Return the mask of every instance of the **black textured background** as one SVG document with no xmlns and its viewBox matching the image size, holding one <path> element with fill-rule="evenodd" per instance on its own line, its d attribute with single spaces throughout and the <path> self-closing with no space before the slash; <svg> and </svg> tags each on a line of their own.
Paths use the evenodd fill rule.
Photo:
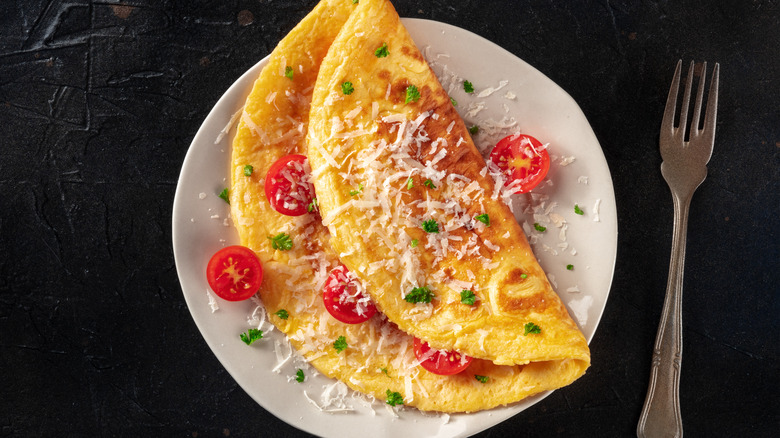
<svg viewBox="0 0 780 438">
<path fill-rule="evenodd" d="M 97 2 L 25 0 L 0 2 L 0 436 L 306 436 L 267 413 L 242 391 L 210 352 L 189 315 L 176 274 L 171 245 L 171 209 L 179 171 L 190 141 L 210 109 L 233 81 L 265 55 L 313 6 L 315 1 L 250 0 Z M 618 0 L 394 1 L 400 15 L 444 21 L 482 35 L 538 68 L 572 95 L 591 122 L 613 173 L 619 216 L 619 249 L 613 287 L 601 325 L 592 343 L 593 366 L 581 380 L 513 418 L 483 433 L 480 437 L 632 436 L 645 396 L 652 348 L 663 300 L 671 241 L 672 205 L 669 191 L 659 172 L 658 128 L 676 59 L 721 62 L 721 89 L 715 150 L 707 179 L 696 193 L 691 208 L 684 299 L 684 347 L 681 399 L 686 435 L 697 437 L 775 437 L 780 426 L 778 306 L 780 260 L 777 230 L 780 225 L 780 7 L 777 0 L 683 1 Z"/>
</svg>

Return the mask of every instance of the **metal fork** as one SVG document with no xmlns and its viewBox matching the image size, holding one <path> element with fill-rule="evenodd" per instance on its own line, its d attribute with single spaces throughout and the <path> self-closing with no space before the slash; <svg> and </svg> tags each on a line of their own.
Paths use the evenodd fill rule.
<svg viewBox="0 0 780 438">
<path fill-rule="evenodd" d="M 694 62 L 690 64 L 677 128 L 674 124 L 682 63 L 681 59 L 677 64 L 673 80 L 669 92 L 662 122 L 659 142 L 662 159 L 661 171 L 670 188 L 674 203 L 674 226 L 668 282 L 661 318 L 654 347 L 649 386 L 637 429 L 637 437 L 682 437 L 683 433 L 679 399 L 679 387 L 682 353 L 682 291 L 688 216 L 691 199 L 695 190 L 705 180 L 707 173 L 706 165 L 709 161 L 713 150 L 716 120 L 719 74 L 719 64 L 715 64 L 708 96 L 703 128 L 699 129 L 706 74 L 706 61 L 702 66 L 700 79 L 691 121 L 689 140 L 685 142 L 685 136 L 694 70 Z"/>
</svg>

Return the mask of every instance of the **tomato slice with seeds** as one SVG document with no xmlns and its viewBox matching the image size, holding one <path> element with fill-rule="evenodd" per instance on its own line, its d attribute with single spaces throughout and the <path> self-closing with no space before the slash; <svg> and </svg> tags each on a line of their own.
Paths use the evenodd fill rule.
<svg viewBox="0 0 780 438">
<path fill-rule="evenodd" d="M 442 375 L 452 375 L 457 374 L 465 370 L 472 362 L 473 358 L 454 351 L 445 351 L 432 349 L 427 343 L 415 337 L 414 340 L 414 351 L 416 358 L 420 361 L 420 365 L 427 370 L 435 374 Z"/>
<path fill-rule="evenodd" d="M 208 263 L 206 270 L 207 281 L 212 290 L 220 297 L 229 301 L 239 301 L 248 299 L 258 291 L 263 279 L 263 269 L 260 260 L 252 250 L 244 246 L 236 245 L 223 248 L 214 254 Z"/>
<path fill-rule="evenodd" d="M 273 209 L 282 214 L 290 216 L 300 216 L 312 210 L 310 206 L 314 197 L 314 189 L 310 179 L 310 170 L 307 157 L 299 154 L 292 154 L 280 158 L 271 165 L 265 179 L 265 193 Z"/>
<path fill-rule="evenodd" d="M 491 161 L 497 165 L 507 180 L 506 184 L 511 193 L 526 193 L 538 185 L 547 175 L 550 165 L 550 157 L 542 143 L 532 136 L 518 133 L 506 137 L 499 141 L 489 156 Z"/>
<path fill-rule="evenodd" d="M 349 324 L 356 324 L 364 322 L 373 316 L 377 310 L 373 302 L 363 288 L 362 284 L 348 270 L 345 266 L 341 265 L 332 270 L 326 280 L 322 293 L 324 303 L 327 310 L 333 317 L 342 322 Z"/>
</svg>

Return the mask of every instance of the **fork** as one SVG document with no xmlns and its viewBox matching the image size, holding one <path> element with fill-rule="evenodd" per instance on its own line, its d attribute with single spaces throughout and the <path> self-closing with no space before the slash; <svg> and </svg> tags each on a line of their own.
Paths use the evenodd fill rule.
<svg viewBox="0 0 780 438">
<path fill-rule="evenodd" d="M 685 140 L 688 111 L 694 72 L 694 62 L 690 63 L 677 128 L 674 124 L 681 73 L 682 59 L 677 64 L 668 96 L 661 126 L 659 142 L 662 159 L 661 172 L 671 191 L 674 204 L 674 225 L 668 281 L 661 319 L 655 342 L 648 390 L 637 428 L 637 437 L 682 437 L 683 433 L 679 399 L 679 385 L 682 355 L 682 293 L 687 227 L 690 202 L 695 191 L 708 175 L 706 166 L 712 154 L 715 134 L 719 75 L 719 63 L 714 65 L 703 126 L 699 129 L 706 74 L 706 62 L 702 65 L 699 83 L 691 121 L 689 139 Z"/>
</svg>

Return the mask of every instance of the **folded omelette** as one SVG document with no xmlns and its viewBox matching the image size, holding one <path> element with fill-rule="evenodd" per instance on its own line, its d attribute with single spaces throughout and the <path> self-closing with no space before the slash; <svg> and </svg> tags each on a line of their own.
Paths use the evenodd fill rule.
<svg viewBox="0 0 780 438">
<path fill-rule="evenodd" d="M 500 195 L 503 182 L 495 182 L 449 98 L 387 0 L 362 0 L 323 59 L 314 91 L 307 138 L 308 154 L 323 221 L 331 232 L 330 243 L 344 264 L 364 281 L 378 308 L 402 330 L 428 342 L 434 348 L 453 350 L 504 365 L 520 365 L 543 362 L 575 367 L 577 371 L 566 378 L 582 375 L 590 363 L 588 344 L 549 283 L 530 248 L 524 233 Z M 464 304 L 460 298 L 464 290 L 477 296 L 475 305 Z M 351 84 L 346 94 L 344 84 Z"/>
<path fill-rule="evenodd" d="M 357 5 L 345 0 L 323 0 L 278 45 L 256 81 L 243 109 L 233 142 L 230 193 L 231 214 L 242 244 L 256 251 L 266 271 L 259 294 L 272 323 L 286 334 L 292 345 L 320 372 L 380 401 L 399 393 L 405 404 L 423 410 L 447 412 L 471 412 L 512 403 L 542 391 L 558 388 L 576 379 L 587 365 L 581 357 L 558 352 L 557 345 L 547 346 L 542 342 L 550 330 L 562 330 L 546 323 L 547 313 L 538 313 L 543 336 L 535 336 L 539 348 L 550 353 L 548 359 L 497 363 L 487 359 L 475 359 L 466 371 L 450 376 L 435 375 L 422 368 L 414 355 L 412 331 L 406 329 L 407 318 L 382 299 L 402 284 L 388 281 L 386 273 L 377 273 L 377 260 L 392 253 L 392 242 L 403 227 L 387 228 L 381 238 L 391 239 L 384 248 L 377 244 L 370 230 L 364 243 L 351 249 L 343 237 L 371 225 L 360 218 L 369 214 L 361 203 L 346 205 L 339 192 L 356 181 L 346 176 L 328 183 L 328 175 L 361 170 L 360 162 L 344 162 L 349 156 L 366 156 L 363 148 L 386 137 L 381 119 L 389 116 L 390 103 L 362 97 L 366 110 L 354 114 L 355 103 L 348 111 L 339 96 L 332 96 L 324 87 L 336 80 L 337 61 L 349 40 L 363 41 L 374 57 L 374 40 L 384 33 L 393 57 L 407 51 L 419 61 L 407 67 L 417 68 L 425 65 L 389 3 L 361 0 Z M 321 217 L 316 210 L 298 217 L 285 216 L 272 209 L 264 191 L 264 178 L 269 168 L 279 158 L 292 153 L 307 154 L 306 135 L 322 139 L 314 149 L 331 150 L 311 158 L 317 169 L 317 197 L 323 208 Z M 380 312 L 361 324 L 345 324 L 333 318 L 324 307 L 321 292 L 330 270 L 343 263 L 352 270 L 363 269 L 359 276 L 365 287 L 370 288 L 379 308 L 393 313 L 392 319 Z M 462 324 L 463 330 L 485 334 L 476 344 L 491 349 L 496 336 L 489 333 L 492 327 L 467 316 L 491 311 L 480 296 L 480 305 L 452 318 L 450 324 Z M 370 89 L 384 97 L 385 83 L 369 76 L 352 76 L 357 98 Z M 339 116 L 345 127 L 334 133 L 341 141 L 330 143 L 322 132 Z M 274 249 L 270 237 L 284 232 L 293 239 L 290 250 Z M 440 113 L 448 124 L 463 125 L 454 110 Z M 540 301 L 566 315 L 558 300 L 545 296 Z M 359 200 L 375 191 L 366 178 Z M 433 261 L 416 257 L 409 260 L 434 268 Z M 527 271 L 532 280 L 544 275 L 538 267 Z M 425 88 L 419 88 L 428 97 L 436 78 Z M 340 166 L 334 167 L 324 161 L 338 158 Z M 329 221 L 331 229 L 323 225 L 323 217 L 339 219 Z M 431 307 L 442 307 L 440 293 Z M 422 338 L 433 342 L 437 339 L 419 331 Z M 346 134 L 374 130 L 361 137 Z M 340 337 L 347 348 L 334 348 Z M 459 270 L 461 265 L 453 261 L 448 267 Z M 386 159 L 379 153 L 370 163 Z M 253 170 L 249 176 L 244 172 L 248 164 Z M 427 242 L 420 236 L 421 250 Z M 381 19 L 370 18 L 379 11 Z M 316 122 L 318 131 L 309 132 Z M 405 49 L 395 45 L 403 40 Z M 403 57 L 391 62 L 407 62 Z M 343 219 L 353 217 L 351 225 Z"/>
</svg>

